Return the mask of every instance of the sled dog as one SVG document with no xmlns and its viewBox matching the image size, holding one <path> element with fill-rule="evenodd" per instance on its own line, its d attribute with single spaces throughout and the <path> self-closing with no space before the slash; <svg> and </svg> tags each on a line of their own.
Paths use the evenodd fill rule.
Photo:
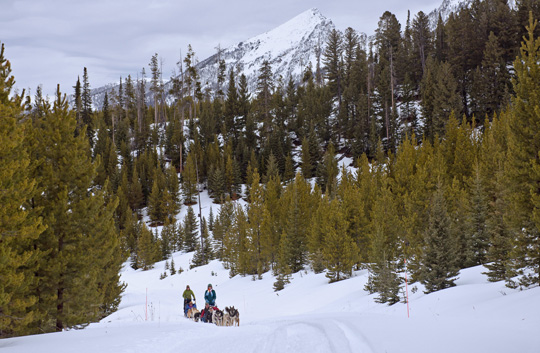
<svg viewBox="0 0 540 353">
<path fill-rule="evenodd" d="M 238 310 L 234 308 L 234 306 L 230 307 L 226 307 L 225 309 L 229 315 L 229 319 L 231 327 L 232 326 L 239 326 L 239 314 Z"/>
<path fill-rule="evenodd" d="M 213 322 L 218 326 L 223 326 L 224 319 L 223 321 L 224 314 L 222 310 L 216 309 L 217 310 L 213 310 L 212 317 L 212 322 Z"/>
<path fill-rule="evenodd" d="M 190 308 L 187 312 L 187 316 L 188 318 L 196 321 L 197 322 L 200 316 L 200 314 L 199 310 L 193 307 L 194 308 Z"/>
<path fill-rule="evenodd" d="M 231 322 L 229 314 L 226 312 L 224 313 L 223 314 L 223 326 L 231 326 Z"/>
</svg>

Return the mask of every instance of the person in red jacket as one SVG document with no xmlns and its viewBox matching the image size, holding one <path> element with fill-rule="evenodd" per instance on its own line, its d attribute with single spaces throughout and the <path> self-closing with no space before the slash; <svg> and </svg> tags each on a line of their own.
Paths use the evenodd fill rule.
<svg viewBox="0 0 540 353">
<path fill-rule="evenodd" d="M 205 307 L 201 312 L 201 313 L 200 317 L 202 322 L 211 323 L 212 321 L 212 313 L 211 308 L 208 302 L 205 303 Z"/>
</svg>

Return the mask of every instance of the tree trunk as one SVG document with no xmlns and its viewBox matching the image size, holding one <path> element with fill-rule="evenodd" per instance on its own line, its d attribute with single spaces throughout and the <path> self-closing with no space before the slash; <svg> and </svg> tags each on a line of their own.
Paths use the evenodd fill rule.
<svg viewBox="0 0 540 353">
<path fill-rule="evenodd" d="M 64 302 L 63 296 L 64 290 L 63 285 L 63 281 L 62 281 L 58 284 L 57 295 L 57 301 L 56 322 L 56 331 L 60 333 L 63 329 L 63 325 L 64 325 L 62 317 L 63 316 Z"/>
</svg>

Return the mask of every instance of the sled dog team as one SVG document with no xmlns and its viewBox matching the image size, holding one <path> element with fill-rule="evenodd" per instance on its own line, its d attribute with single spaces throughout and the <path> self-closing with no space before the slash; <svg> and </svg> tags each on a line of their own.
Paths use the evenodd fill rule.
<svg viewBox="0 0 540 353">
<path fill-rule="evenodd" d="M 205 308 L 201 311 L 198 310 L 195 303 L 195 296 L 189 285 L 186 286 L 186 290 L 183 292 L 184 304 L 184 313 L 186 317 L 197 322 L 200 320 L 203 322 L 214 323 L 219 326 L 239 326 L 239 311 L 233 307 L 225 307 L 224 312 L 215 306 L 216 294 L 210 283 L 204 295 L 205 301 Z"/>
</svg>

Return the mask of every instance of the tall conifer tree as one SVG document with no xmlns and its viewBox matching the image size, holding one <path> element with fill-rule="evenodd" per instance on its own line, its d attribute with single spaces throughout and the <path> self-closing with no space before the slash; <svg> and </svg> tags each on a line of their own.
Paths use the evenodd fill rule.
<svg viewBox="0 0 540 353">
<path fill-rule="evenodd" d="M 195 214 L 193 208 L 189 205 L 186 215 L 184 219 L 183 229 L 184 233 L 184 248 L 186 252 L 192 252 L 196 250 L 199 243 L 198 234 L 198 229 L 199 225 Z"/>
<path fill-rule="evenodd" d="M 76 124 L 75 116 L 69 111 L 66 97 L 62 97 L 58 88 L 53 110 L 34 126 L 35 134 L 33 148 L 33 158 L 40 162 L 31 170 L 41 192 L 34 199 L 34 207 L 43 209 L 40 213 L 48 229 L 39 236 L 36 247 L 49 253 L 41 262 L 40 270 L 36 274 L 39 284 L 39 299 L 38 309 L 46 313 L 49 319 L 39 323 L 42 330 L 61 330 L 98 319 L 103 313 L 100 308 L 106 312 L 112 309 L 119 293 L 118 274 L 121 258 L 113 216 L 117 203 L 111 196 L 106 194 L 107 187 L 102 190 L 92 187 L 96 169 L 90 159 L 89 143 L 85 135 L 75 136 Z"/>
<path fill-rule="evenodd" d="M 93 112 L 92 105 L 92 99 L 87 69 L 88 68 L 84 67 L 83 74 L 83 82 L 81 98 L 82 107 L 81 116 L 81 120 L 82 124 L 86 126 L 86 133 L 89 140 L 91 146 L 93 146 L 94 140 Z"/>
<path fill-rule="evenodd" d="M 426 287 L 426 293 L 429 293 L 455 286 L 455 281 L 459 272 L 456 240 L 450 235 L 450 218 L 448 214 L 445 198 L 443 194 L 442 186 L 440 182 L 433 196 L 429 218 L 429 225 L 425 232 L 425 241 L 424 250 L 421 262 L 422 262 L 421 276 L 420 280 Z"/>
<path fill-rule="evenodd" d="M 540 39 L 534 35 L 537 24 L 530 14 L 528 34 L 520 49 L 520 56 L 514 63 L 516 78 L 514 84 L 516 95 L 512 100 L 513 105 L 510 117 L 510 132 L 508 144 L 509 148 L 506 170 L 510 183 L 509 198 L 510 213 L 508 220 L 512 228 L 514 239 L 514 249 L 512 253 L 516 274 L 523 275 L 519 280 L 522 285 L 540 284 L 540 229 L 537 223 L 540 178 L 538 172 L 538 166 L 540 162 L 540 60 Z"/>
<path fill-rule="evenodd" d="M 32 330 L 31 323 L 40 318 L 39 312 L 32 310 L 38 298 L 34 290 L 36 286 L 34 274 L 37 268 L 40 252 L 33 247 L 33 243 L 44 229 L 37 214 L 27 203 L 36 193 L 36 185 L 29 172 L 31 162 L 24 141 L 28 123 L 22 124 L 20 119 L 23 117 L 21 103 L 23 95 L 11 95 L 11 90 L 15 82 L 14 77 L 10 76 L 11 70 L 10 64 L 4 56 L 4 44 L 1 42 L 0 57 L 0 139 L 2 147 L 0 153 L 0 220 L 0 337 L 18 335 L 36 332 Z"/>
</svg>

